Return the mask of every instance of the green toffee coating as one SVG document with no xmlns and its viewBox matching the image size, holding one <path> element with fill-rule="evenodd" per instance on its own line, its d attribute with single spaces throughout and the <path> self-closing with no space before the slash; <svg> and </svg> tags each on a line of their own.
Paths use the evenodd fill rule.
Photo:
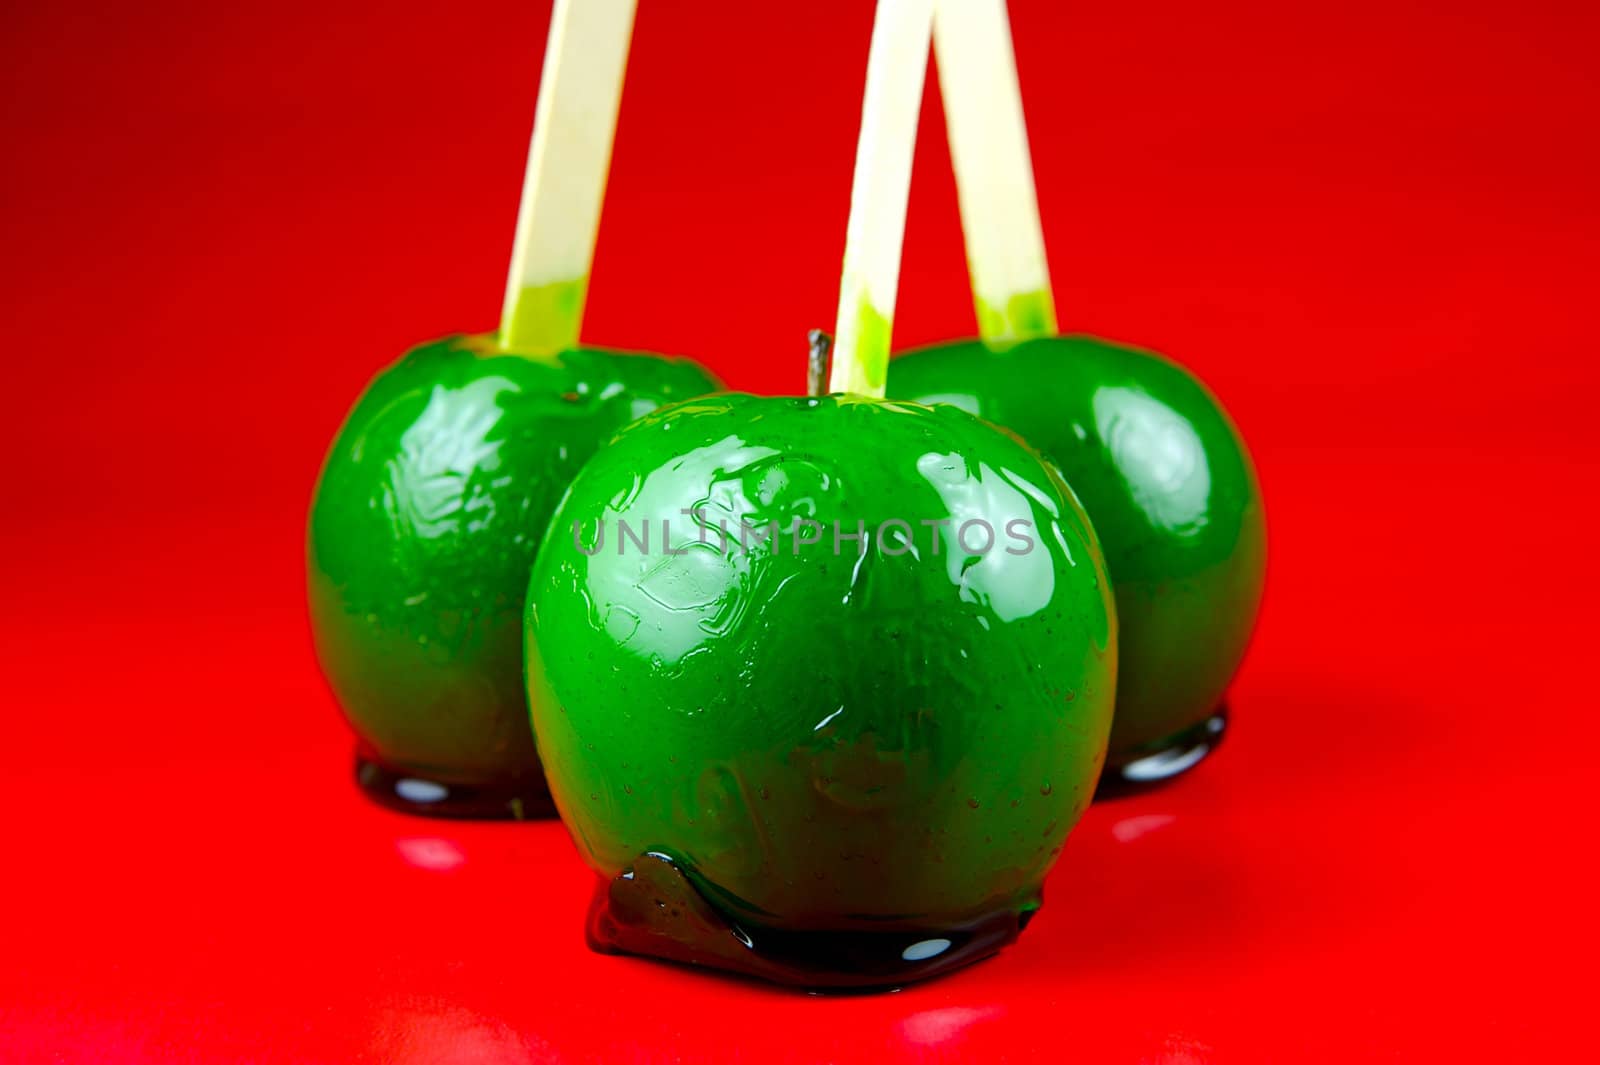
<svg viewBox="0 0 1600 1065">
<path fill-rule="evenodd" d="M 964 961 L 999 948 L 1039 905 L 1042 879 L 1096 788 L 1115 696 L 1117 629 L 1100 551 L 1085 515 L 1056 472 L 1019 440 L 959 411 L 843 395 L 784 399 L 725 393 L 664 408 L 626 428 L 580 472 L 552 522 L 528 589 L 527 656 L 530 702 L 555 801 L 586 862 L 613 882 L 613 905 L 625 905 L 629 872 L 652 856 L 677 870 L 724 927 L 758 944 L 793 944 L 785 932 L 826 934 L 789 981 L 821 987 L 862 982 L 849 937 L 885 934 L 905 948 L 946 940 Z M 708 962 L 769 978 L 796 956 L 791 945 L 759 964 L 690 947 L 706 935 L 705 907 L 680 905 L 686 925 L 641 930 L 638 916 L 590 923 L 603 946 Z M 932 973 L 873 969 L 887 983 Z"/>
<path fill-rule="evenodd" d="M 616 430 L 664 403 L 716 390 L 718 382 L 690 361 L 585 348 L 537 358 L 503 352 L 491 336 L 456 336 L 420 345 L 378 376 L 359 399 L 332 444 L 316 488 L 308 527 L 308 584 L 314 642 L 324 670 L 358 740 L 363 757 L 382 763 L 385 776 L 416 776 L 429 787 L 458 788 L 537 800 L 545 794 L 522 686 L 522 602 L 529 572 L 550 515 L 578 469 Z"/>
</svg>

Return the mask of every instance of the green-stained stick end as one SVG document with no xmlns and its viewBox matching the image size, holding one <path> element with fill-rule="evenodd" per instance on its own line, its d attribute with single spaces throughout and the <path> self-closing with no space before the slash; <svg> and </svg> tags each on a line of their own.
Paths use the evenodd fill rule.
<svg viewBox="0 0 1600 1065">
<path fill-rule="evenodd" d="M 522 287 L 507 310 L 500 332 L 501 345 L 509 353 L 550 354 L 568 349 L 577 345 L 586 300 L 588 277 Z"/>
<path fill-rule="evenodd" d="M 1013 295 L 1002 305 L 991 304 L 978 296 L 974 297 L 980 337 L 986 341 L 1009 343 L 1058 335 L 1058 324 L 1052 295 L 1047 288 Z"/>
<path fill-rule="evenodd" d="M 835 349 L 833 357 L 835 367 L 834 382 L 843 381 L 845 387 L 832 389 L 880 399 L 885 397 L 892 336 L 892 321 L 877 309 L 863 293 L 856 303 L 852 350 Z M 838 368 L 843 365 L 842 376 Z"/>
</svg>

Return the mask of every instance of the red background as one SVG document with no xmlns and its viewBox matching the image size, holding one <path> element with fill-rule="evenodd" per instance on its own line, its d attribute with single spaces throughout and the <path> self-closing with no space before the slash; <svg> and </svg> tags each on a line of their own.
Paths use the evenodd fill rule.
<svg viewBox="0 0 1600 1065">
<path fill-rule="evenodd" d="M 1592 792 L 1596 489 L 1594 288 L 1600 256 L 1595 5 L 1361 0 L 1312 7 L 1265 0 L 1100 4 L 1013 0 L 1018 47 L 1059 302 L 1066 325 L 1162 348 L 1194 366 L 1231 405 L 1262 467 L 1274 540 L 1268 607 L 1235 697 L 1235 731 L 1220 754 L 1174 787 L 1090 810 L 1047 887 L 1049 904 L 1016 948 L 963 974 L 894 995 L 821 1000 L 585 951 L 579 923 L 590 882 L 558 825 L 460 825 L 410 819 L 366 805 L 349 783 L 348 740 L 311 658 L 302 597 L 301 523 L 322 450 L 362 383 L 414 341 L 494 323 L 549 12 L 544 3 L 21 4 L 0 12 L 5 162 L 0 168 L 0 303 L 5 316 L 0 644 L 6 686 L 0 800 L 0 1057 L 7 1060 L 314 1062 L 1024 1060 L 1217 1062 L 1385 1057 L 1520 1058 L 1587 1044 L 1596 938 Z M 806 329 L 832 319 L 871 9 L 866 1 L 643 0 L 587 326 L 589 340 L 697 354 L 741 389 L 799 389 Z M 971 332 L 957 216 L 936 98 L 930 95 L 919 154 L 897 338 L 904 345 Z"/>
</svg>

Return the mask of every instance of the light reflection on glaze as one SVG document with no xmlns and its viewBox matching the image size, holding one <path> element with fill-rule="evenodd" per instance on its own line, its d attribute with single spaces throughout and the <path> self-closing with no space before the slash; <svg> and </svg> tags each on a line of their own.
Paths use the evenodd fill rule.
<svg viewBox="0 0 1600 1065">
<path fill-rule="evenodd" d="M 1117 468 L 1124 472 L 1133 501 L 1154 526 L 1186 538 L 1202 533 L 1209 515 L 1211 479 L 1205 449 L 1193 426 L 1173 409 L 1139 389 L 1120 386 L 1106 386 L 1094 390 L 1091 400 L 1097 431 Z"/>
<path fill-rule="evenodd" d="M 929 453 L 918 458 L 917 470 L 940 496 L 949 512 L 950 523 L 939 530 L 945 544 L 946 569 L 964 601 L 979 603 L 1007 622 L 1036 614 L 1049 604 L 1054 595 L 1056 558 L 1037 540 L 1048 535 L 1056 540 L 1068 565 L 1076 564 L 1054 521 L 1042 527 L 1033 519 L 1040 509 L 1014 485 L 1015 474 L 1004 478 L 986 463 L 970 468 L 961 456 Z M 969 542 L 980 536 L 993 536 L 989 551 L 978 558 L 968 555 L 960 538 L 963 525 L 969 521 L 988 522 L 988 528 L 973 527 Z M 1016 527 L 1036 542 L 1030 550 L 1007 534 L 1011 521 L 1024 520 L 1030 524 Z"/>
<path fill-rule="evenodd" d="M 626 555 L 626 561 L 614 566 L 591 567 L 586 593 L 594 602 L 612 604 L 640 598 L 640 608 L 652 621 L 641 631 L 636 624 L 617 648 L 673 667 L 705 642 L 735 627 L 752 601 L 774 595 L 781 589 L 766 586 L 766 571 L 742 551 L 721 549 L 721 523 L 725 523 L 736 539 L 741 519 L 754 522 L 776 512 L 770 491 L 764 505 L 750 493 L 779 453 L 770 447 L 748 446 L 734 435 L 691 450 L 643 476 L 634 471 L 630 491 L 614 496 L 598 517 L 611 536 L 603 551 Z M 645 552 L 621 538 L 621 523 L 626 520 L 634 530 L 650 532 Z M 667 546 L 688 554 L 669 555 Z M 702 526 L 706 542 L 700 543 Z"/>
<path fill-rule="evenodd" d="M 435 385 L 421 414 L 400 436 L 398 451 L 385 463 L 387 479 L 381 488 L 385 512 L 392 527 L 406 530 L 406 535 L 430 540 L 459 531 L 475 532 L 486 527 L 494 518 L 495 496 L 512 482 L 501 471 L 499 435 L 504 414 L 501 395 L 520 392 L 516 384 L 502 377 L 487 377 L 454 389 Z"/>
</svg>

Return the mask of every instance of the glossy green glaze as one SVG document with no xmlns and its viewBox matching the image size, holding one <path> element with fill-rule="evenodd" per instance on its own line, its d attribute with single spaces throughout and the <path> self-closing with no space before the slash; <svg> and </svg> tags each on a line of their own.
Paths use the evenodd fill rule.
<svg viewBox="0 0 1600 1065">
<path fill-rule="evenodd" d="M 710 374 L 689 361 L 588 349 L 538 359 L 501 353 L 490 337 L 450 337 L 417 347 L 372 382 L 333 441 L 311 504 L 308 541 L 309 594 L 314 637 L 323 668 L 364 750 L 393 769 L 446 785 L 497 787 L 525 782 L 542 791 L 522 682 L 521 614 L 528 573 L 551 512 L 579 467 L 615 430 L 662 404 L 718 388 Z"/>
<path fill-rule="evenodd" d="M 1116 627 L 1099 549 L 1083 512 L 1057 474 L 1020 441 L 958 411 L 845 396 L 771 399 L 733 393 L 666 407 L 629 427 L 582 470 L 553 520 L 528 590 L 528 673 L 535 725 L 558 807 L 588 863 L 613 877 L 648 851 L 668 855 L 715 905 L 745 928 L 847 930 L 943 927 L 1000 911 L 1031 912 L 1043 877 L 1090 798 L 1102 763 L 1116 681 Z"/>
<path fill-rule="evenodd" d="M 1218 706 L 1245 653 L 1261 601 L 1265 563 L 1265 523 L 1258 482 L 1243 440 L 1216 398 L 1186 370 L 1158 355 L 1085 336 L 1042 338 L 1007 346 L 962 341 L 907 353 L 890 363 L 890 397 L 954 405 L 1017 432 L 1057 464 L 1085 506 L 1103 545 L 1116 596 L 1121 640 L 1118 702 L 1111 740 L 1111 764 L 1122 765 L 1168 747 L 1177 735 L 1205 721 Z"/>
</svg>

